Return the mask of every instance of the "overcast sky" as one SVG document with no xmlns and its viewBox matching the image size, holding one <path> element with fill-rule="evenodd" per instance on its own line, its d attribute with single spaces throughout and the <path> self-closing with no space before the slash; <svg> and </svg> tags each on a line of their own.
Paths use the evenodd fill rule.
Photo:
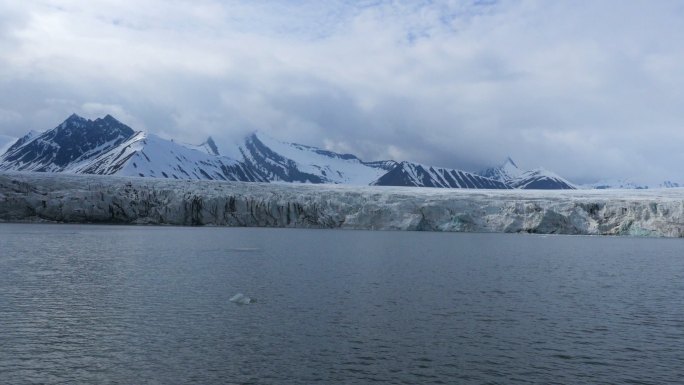
<svg viewBox="0 0 684 385">
<path fill-rule="evenodd" d="M 354 153 L 367 160 L 391 158 L 469 170 L 499 163 L 509 154 L 523 168 L 542 166 L 577 182 L 630 177 L 645 182 L 684 181 L 684 2 L 676 0 L 496 1 L 370 1 L 88 0 L 0 0 L 0 135 L 19 136 L 28 131 L 51 129 L 73 112 L 91 118 L 111 114 L 133 128 L 188 142 L 200 142 L 210 134 L 222 146 L 256 129 L 278 139 Z"/>
</svg>

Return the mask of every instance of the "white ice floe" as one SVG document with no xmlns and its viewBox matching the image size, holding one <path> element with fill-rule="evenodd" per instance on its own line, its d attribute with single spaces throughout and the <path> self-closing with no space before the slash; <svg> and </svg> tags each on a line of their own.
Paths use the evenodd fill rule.
<svg viewBox="0 0 684 385">
<path fill-rule="evenodd" d="M 251 304 L 256 302 L 256 300 L 245 295 L 241 293 L 237 293 L 232 297 L 228 300 L 231 302 L 242 305 Z"/>
</svg>

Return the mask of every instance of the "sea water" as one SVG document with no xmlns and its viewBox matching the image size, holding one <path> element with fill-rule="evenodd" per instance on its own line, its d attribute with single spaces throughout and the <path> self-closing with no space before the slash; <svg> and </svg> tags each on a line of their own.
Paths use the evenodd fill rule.
<svg viewBox="0 0 684 385">
<path fill-rule="evenodd" d="M 15 224 L 0 224 L 0 383 L 201 384 L 420 383 L 546 383 L 678 383 L 684 378 L 684 241 L 675 239 L 322 230 Z M 229 301 L 239 293 L 253 301 Z"/>
</svg>

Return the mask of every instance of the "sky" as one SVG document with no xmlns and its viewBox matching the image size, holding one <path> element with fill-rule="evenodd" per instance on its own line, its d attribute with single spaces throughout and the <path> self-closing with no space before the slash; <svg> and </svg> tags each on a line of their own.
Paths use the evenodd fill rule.
<svg viewBox="0 0 684 385">
<path fill-rule="evenodd" d="M 0 136 L 18 137 L 31 130 L 41 131 L 55 127 L 74 112 L 90 119 L 110 114 L 133 128 L 190 143 L 199 143 L 211 134 L 220 146 L 227 146 L 255 130 L 281 140 L 355 154 L 365 160 L 396 159 L 474 171 L 512 158 L 523 168 L 545 167 L 579 184 L 602 179 L 629 178 L 651 184 L 665 180 L 684 181 L 684 2 L 665 0 L 446 1 L 240 0 L 0 0 Z"/>
</svg>

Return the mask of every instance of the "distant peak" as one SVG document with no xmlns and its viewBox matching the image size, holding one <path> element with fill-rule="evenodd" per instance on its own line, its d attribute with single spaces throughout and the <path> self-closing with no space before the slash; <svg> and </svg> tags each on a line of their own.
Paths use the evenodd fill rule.
<svg viewBox="0 0 684 385">
<path fill-rule="evenodd" d="M 247 141 L 256 142 L 264 144 L 266 144 L 274 142 L 277 142 L 284 143 L 269 136 L 258 130 L 256 130 L 247 135 L 246 140 Z"/>
<path fill-rule="evenodd" d="M 554 174 L 554 173 L 542 167 L 538 167 L 533 169 L 528 171 L 528 172 L 532 173 L 541 174 Z"/>
<path fill-rule="evenodd" d="M 83 125 L 88 123 L 88 120 L 82 117 L 75 113 L 73 113 L 58 126 L 52 129 L 53 130 L 59 130 L 64 129 L 70 127 L 78 127 L 83 126 Z"/>
<path fill-rule="evenodd" d="M 516 168 L 518 168 L 517 164 L 514 162 L 510 156 L 508 156 L 503 164 L 504 165 L 509 164 Z"/>
<path fill-rule="evenodd" d="M 256 130 L 247 135 L 248 138 L 260 140 L 260 142 L 263 137 L 263 139 L 267 139 L 269 138 L 268 136 L 263 134 L 264 133 L 258 130 Z"/>
<path fill-rule="evenodd" d="M 214 155 L 220 155 L 218 148 L 215 142 L 211 136 L 209 136 L 205 142 L 204 144 L 207 146 Z"/>
<path fill-rule="evenodd" d="M 73 113 L 65 120 L 68 121 L 81 121 L 86 120 L 86 119 L 82 117 L 75 113 Z"/>
<path fill-rule="evenodd" d="M 103 122 L 110 125 L 123 125 L 123 123 L 118 120 L 111 115 L 109 113 L 102 118 L 99 118 L 94 121 L 99 122 Z"/>
</svg>

